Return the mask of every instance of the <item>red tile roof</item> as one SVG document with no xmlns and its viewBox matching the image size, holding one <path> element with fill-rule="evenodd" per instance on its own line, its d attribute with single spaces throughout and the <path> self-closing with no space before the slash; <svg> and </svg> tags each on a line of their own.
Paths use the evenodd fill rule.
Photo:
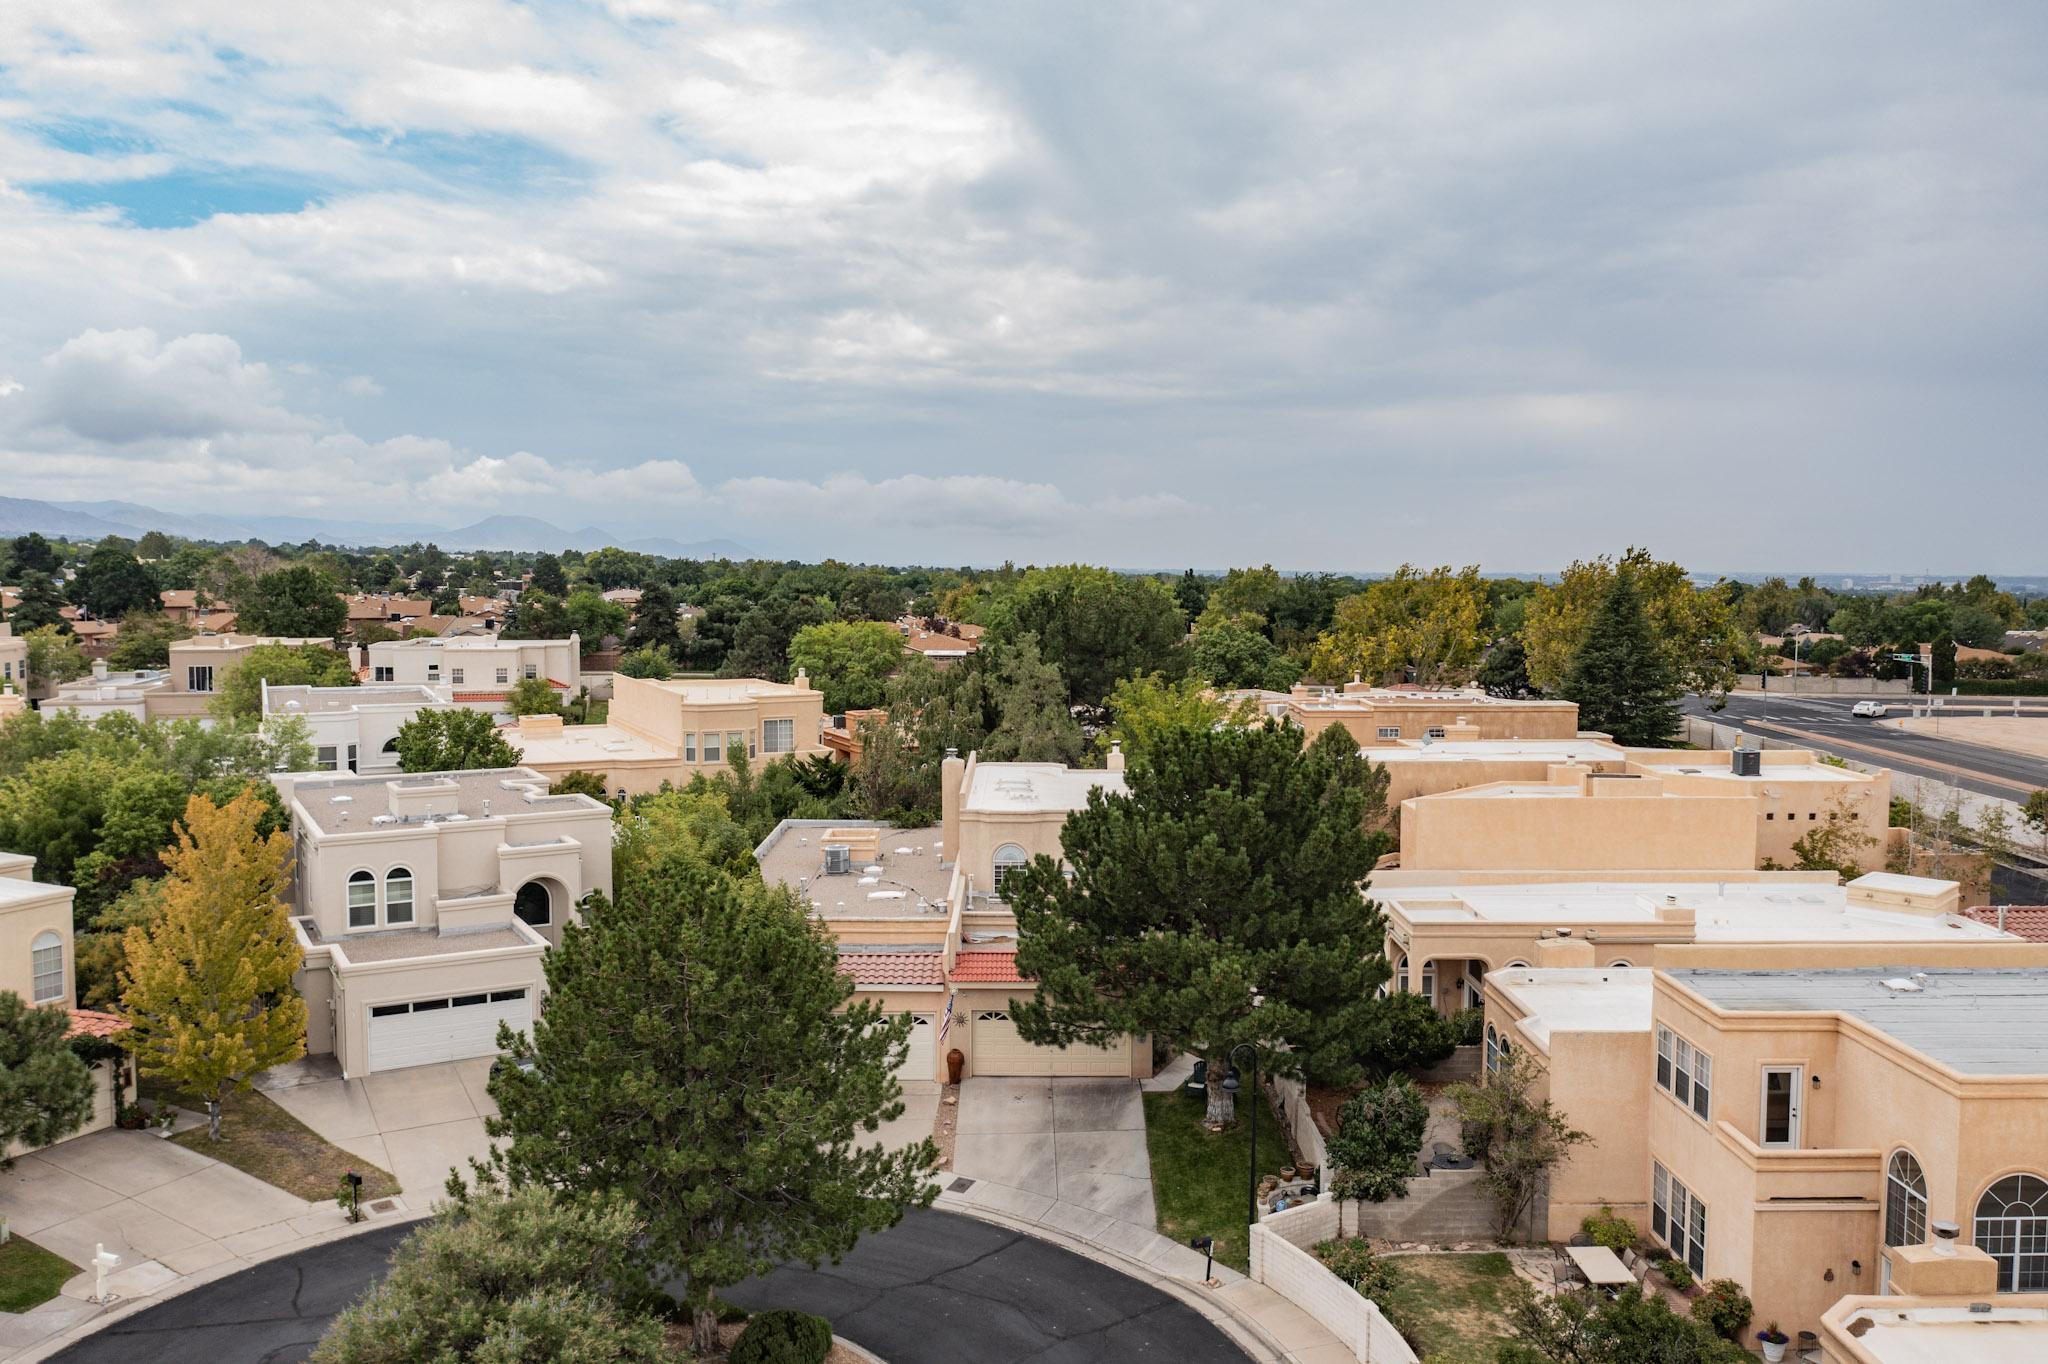
<svg viewBox="0 0 2048 1364">
<path fill-rule="evenodd" d="M 840 971 L 852 977 L 857 986 L 868 988 L 896 985 L 940 985 L 944 983 L 943 958 L 938 952 L 855 952 L 841 951 L 838 958 Z"/>
<path fill-rule="evenodd" d="M 101 1038 L 108 1038 L 126 1030 L 128 1026 L 124 1019 L 112 1014 L 94 1010 L 74 1008 L 69 1010 L 71 1021 L 69 1035 L 88 1035 Z"/>
<path fill-rule="evenodd" d="M 958 952 L 952 976 L 955 983 L 1031 983 L 1017 972 L 1016 953 L 1012 950 L 972 950 Z"/>
<path fill-rule="evenodd" d="M 2004 906 L 2003 910 L 2005 917 L 2004 926 L 2006 931 L 2031 942 L 2048 942 L 2048 906 Z M 1978 906 L 1966 909 L 1964 913 L 1967 917 L 1995 926 L 1999 923 L 2000 907 Z"/>
</svg>

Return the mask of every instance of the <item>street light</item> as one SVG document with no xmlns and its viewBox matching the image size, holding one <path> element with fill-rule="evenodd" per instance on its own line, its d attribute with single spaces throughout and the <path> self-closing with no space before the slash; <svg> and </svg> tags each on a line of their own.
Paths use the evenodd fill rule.
<svg viewBox="0 0 2048 1364">
<path fill-rule="evenodd" d="M 1257 1110 L 1254 1105 L 1249 1112 L 1248 1121 L 1250 1125 L 1250 1166 L 1248 1176 L 1248 1247 L 1250 1230 L 1258 1224 L 1257 1197 L 1258 1163 L 1257 1158 Z M 1245 1043 L 1232 1048 L 1229 1054 L 1233 1073 L 1224 1080 L 1223 1088 L 1234 1095 L 1240 1088 L 1238 1077 L 1240 1052 L 1249 1053 L 1252 1085 L 1250 1098 L 1255 1105 L 1258 1091 L 1257 1048 L 1253 1044 Z"/>
</svg>

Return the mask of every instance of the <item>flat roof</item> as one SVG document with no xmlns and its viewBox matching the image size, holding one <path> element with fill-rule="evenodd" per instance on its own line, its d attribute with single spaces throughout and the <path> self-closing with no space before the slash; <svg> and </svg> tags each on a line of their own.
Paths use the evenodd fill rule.
<svg viewBox="0 0 2048 1364">
<path fill-rule="evenodd" d="M 1486 979 L 1527 1011 L 1519 1026 L 1544 1044 L 1556 1033 L 1610 1032 L 1643 1033 L 1652 1028 L 1654 971 L 1647 968 L 1508 968 L 1489 973 Z"/>
<path fill-rule="evenodd" d="M 401 929 L 326 938 L 320 936 L 311 919 L 303 918 L 296 921 L 305 928 L 308 938 L 316 944 L 340 947 L 352 963 L 384 962 L 506 948 L 541 946 L 512 927 L 504 927 L 444 935 L 432 929 Z"/>
<path fill-rule="evenodd" d="M 988 813 L 1079 810 L 1086 807 L 1089 793 L 1099 787 L 1118 794 L 1128 790 L 1124 773 L 1102 769 L 1073 769 L 1055 763 L 977 762 L 963 805 L 965 811 Z"/>
<path fill-rule="evenodd" d="M 1506 925 L 1611 925 L 1617 928 L 1648 928 L 1660 923 L 1659 909 L 1690 909 L 1694 915 L 1694 941 L 1763 942 L 2019 941 L 2017 936 L 1964 916 L 1922 914 L 1850 904 L 1849 888 L 1815 883 L 1623 883 L 1579 882 L 1487 885 L 1406 886 L 1375 892 L 1375 899 L 1397 908 L 1412 924 L 1496 923 Z M 1937 895 L 1952 888 L 1952 883 L 1911 878 L 1925 895 Z"/>
<path fill-rule="evenodd" d="M 1497 740 L 1403 740 L 1397 744 L 1361 748 L 1361 753 L 1375 763 L 1428 762 L 1524 761 L 1548 763 L 1583 761 L 1623 761 L 1628 755 L 1624 749 L 1604 740 L 1588 738 L 1548 740 L 1501 739 Z"/>
<path fill-rule="evenodd" d="M 637 735 L 609 724 L 597 725 L 564 725 L 559 735 L 524 733 L 516 725 L 502 729 L 501 733 L 526 761 L 545 764 L 578 763 L 598 769 L 609 763 L 642 760 L 678 761 L 680 754 L 674 749 L 656 745 Z"/>
<path fill-rule="evenodd" d="M 1881 1364 L 1952 1364 L 1967 1360 L 1971 1364 L 2035 1364 L 2048 1357 L 2048 1307 L 2008 1305 L 1988 1295 L 1989 1312 L 1972 1312 L 1967 1305 L 1906 1307 L 1902 1309 L 1864 1307 L 1847 1316 L 1843 1324 L 1855 1338 L 1857 1346 Z"/>
<path fill-rule="evenodd" d="M 441 823 L 538 813 L 560 814 L 599 811 L 610 817 L 610 808 L 581 794 L 546 795 L 547 778 L 525 767 L 403 775 L 371 775 L 303 781 L 296 784 L 291 795 L 320 833 L 362 833 L 378 828 L 421 827 L 426 817 L 376 823 L 377 817 L 390 815 L 388 786 L 413 787 L 448 783 L 456 789 L 436 799 L 432 822 Z M 541 794 L 530 793 L 537 786 Z"/>
<path fill-rule="evenodd" d="M 1976 1075 L 2048 1075 L 2048 968 L 1939 968 L 1903 964 L 1887 967 L 1762 971 L 1691 969 L 1670 971 L 1672 978 L 1723 1010 L 1738 1012 L 1826 1011 L 1854 1016 L 1953 1071 Z"/>
<path fill-rule="evenodd" d="M 728 704 L 748 698 L 822 695 L 814 689 L 755 678 L 652 679 L 650 684 L 691 704 Z"/>
<path fill-rule="evenodd" d="M 1673 773 L 1763 786 L 1775 780 L 1817 781 L 1845 784 L 1861 784 L 1873 780 L 1868 774 L 1816 761 L 1763 765 L 1757 774 L 1740 774 L 1733 771 L 1732 762 L 1683 764 L 1662 762 L 1641 763 L 1655 774 Z"/>
<path fill-rule="evenodd" d="M 763 881 L 796 889 L 816 913 L 832 918 L 934 916 L 935 927 L 943 928 L 953 870 L 941 862 L 942 829 L 938 826 L 906 829 L 849 821 L 788 821 L 771 834 L 757 850 Z M 871 829 L 879 833 L 877 862 L 857 862 L 849 874 L 826 874 L 825 865 L 826 834 L 831 829 Z M 879 872 L 868 872 L 868 866 L 880 866 Z"/>
<path fill-rule="evenodd" d="M 425 685 L 372 684 L 360 686 L 317 687 L 306 685 L 275 685 L 267 688 L 267 714 L 320 713 L 340 713 L 366 706 L 387 705 L 428 705 L 442 702 L 443 698 Z"/>
<path fill-rule="evenodd" d="M 1288 696 L 1293 703 L 1308 709 L 1324 709 L 1363 705 L 1432 706 L 1495 709 L 1576 709 L 1576 703 L 1566 700 L 1497 697 L 1479 689 L 1413 690 L 1383 687 L 1373 687 L 1305 697 Z"/>
</svg>

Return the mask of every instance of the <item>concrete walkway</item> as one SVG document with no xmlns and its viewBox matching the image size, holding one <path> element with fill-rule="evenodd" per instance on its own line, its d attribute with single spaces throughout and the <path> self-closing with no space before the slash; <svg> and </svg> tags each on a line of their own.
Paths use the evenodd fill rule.
<svg viewBox="0 0 2048 1364">
<path fill-rule="evenodd" d="M 90 1264 L 99 1245 L 122 1257 L 122 1265 L 108 1277 L 108 1291 L 124 1302 L 146 1298 L 203 1276 L 240 1269 L 294 1245 L 321 1240 L 350 1227 L 335 1203 L 305 1201 L 231 1167 L 146 1132 L 107 1129 L 20 1157 L 12 1169 L 0 1173 L 0 1211 L 14 1232 L 88 1270 L 65 1284 L 60 1296 L 24 1314 L 0 1314 L 0 1360 L 14 1358 L 100 1315 L 106 1309 L 89 1301 L 95 1286 Z"/>
<path fill-rule="evenodd" d="M 423 1210 L 440 1197 L 451 1169 L 467 1174 L 469 1159 L 485 1157 L 491 1148 L 482 1120 L 497 1113 L 486 1089 L 492 1059 L 487 1057 L 374 1073 L 361 1080 L 342 1080 L 332 1057 L 315 1057 L 272 1069 L 255 1082 L 264 1094 L 327 1141 L 393 1174 L 412 1203 Z"/>
</svg>

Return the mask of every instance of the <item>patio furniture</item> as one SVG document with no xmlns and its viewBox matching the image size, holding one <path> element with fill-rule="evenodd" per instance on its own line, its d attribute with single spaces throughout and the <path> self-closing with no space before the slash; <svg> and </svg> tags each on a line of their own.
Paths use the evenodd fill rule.
<svg viewBox="0 0 2048 1364">
<path fill-rule="evenodd" d="M 1632 1284 L 1636 1281 L 1620 1258 L 1610 1249 L 1600 1246 L 1567 1246 L 1564 1251 L 1589 1284 L 1609 1291 Z"/>
</svg>

